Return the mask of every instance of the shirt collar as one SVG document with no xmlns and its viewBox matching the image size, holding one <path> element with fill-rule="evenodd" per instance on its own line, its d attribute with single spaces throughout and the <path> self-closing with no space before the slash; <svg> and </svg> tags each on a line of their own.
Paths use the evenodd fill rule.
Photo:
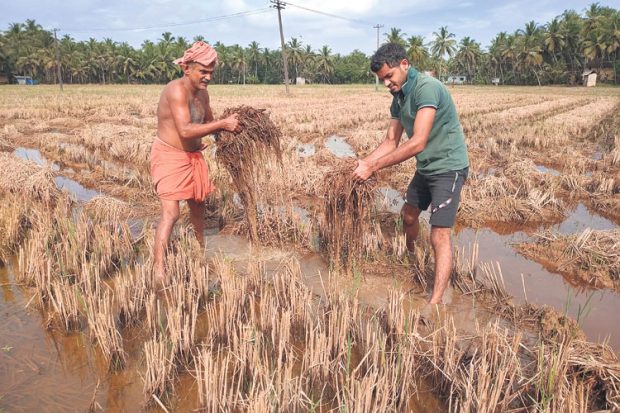
<svg viewBox="0 0 620 413">
<path fill-rule="evenodd" d="M 403 97 L 409 94 L 412 90 L 415 84 L 416 76 L 417 78 L 418 73 L 411 65 L 408 70 L 406 82 L 402 86 L 398 92 L 394 92 L 393 95 L 396 96 Z"/>
</svg>

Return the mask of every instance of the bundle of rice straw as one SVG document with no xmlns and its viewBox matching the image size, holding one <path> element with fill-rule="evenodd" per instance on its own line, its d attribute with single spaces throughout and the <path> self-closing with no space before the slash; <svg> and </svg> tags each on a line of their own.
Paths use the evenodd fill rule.
<svg viewBox="0 0 620 413">
<path fill-rule="evenodd" d="M 238 107 L 226 109 L 223 114 L 223 118 L 237 113 L 242 132 L 236 133 L 225 131 L 221 132 L 217 143 L 216 158 L 227 169 L 240 196 L 246 215 L 249 231 L 249 235 L 252 240 L 258 240 L 257 207 L 257 190 L 260 168 L 267 164 L 267 161 L 274 156 L 281 165 L 282 157 L 280 143 L 281 132 L 271 120 L 264 110 L 242 105 Z"/>
<path fill-rule="evenodd" d="M 323 200 L 323 215 L 320 230 L 323 247 L 327 252 L 332 265 L 337 268 L 343 268 L 346 272 L 350 272 L 357 261 L 363 257 L 364 251 L 364 235 L 369 229 L 371 225 L 371 212 L 376 192 L 377 182 L 374 176 L 365 181 L 357 181 L 352 179 L 352 174 L 357 166 L 357 160 L 347 160 L 337 165 L 326 174 L 324 182 Z"/>
</svg>

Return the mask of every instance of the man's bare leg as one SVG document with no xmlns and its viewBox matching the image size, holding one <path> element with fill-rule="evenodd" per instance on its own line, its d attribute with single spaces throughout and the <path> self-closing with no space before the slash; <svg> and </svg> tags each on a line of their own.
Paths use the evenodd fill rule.
<svg viewBox="0 0 620 413">
<path fill-rule="evenodd" d="M 195 235 L 200 245 L 203 249 L 205 244 L 204 240 L 205 218 L 205 214 L 206 206 L 204 202 L 200 202 L 192 200 L 188 200 L 187 202 L 190 212 L 190 221 L 193 227 Z"/>
<path fill-rule="evenodd" d="M 434 251 L 435 265 L 435 275 L 433 291 L 429 304 L 438 304 L 442 302 L 443 295 L 448 285 L 452 266 L 451 228 L 447 227 L 437 227 L 433 226 L 431 229 L 431 243 Z"/>
<path fill-rule="evenodd" d="M 172 230 L 179 217 L 179 202 L 172 200 L 161 200 L 162 208 L 162 214 L 155 233 L 154 258 L 154 270 L 155 282 L 162 283 L 166 280 L 165 270 L 164 255 L 167 248 Z"/>
<path fill-rule="evenodd" d="M 419 216 L 422 211 L 418 208 L 413 206 L 405 203 L 401 210 L 401 214 L 403 222 L 403 228 L 406 238 L 406 243 L 407 249 L 411 252 L 413 252 L 415 243 L 417 239 L 419 231 Z"/>
</svg>

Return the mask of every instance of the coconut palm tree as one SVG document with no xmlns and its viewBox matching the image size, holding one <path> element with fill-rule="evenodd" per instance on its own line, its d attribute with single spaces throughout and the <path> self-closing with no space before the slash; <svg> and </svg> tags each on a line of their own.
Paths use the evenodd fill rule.
<svg viewBox="0 0 620 413">
<path fill-rule="evenodd" d="M 457 53 L 457 61 L 467 70 L 467 75 L 471 77 L 475 76 L 477 64 L 483 54 L 480 48 L 480 44 L 476 42 L 468 36 L 467 36 L 462 39 L 460 43 L 460 47 Z"/>
<path fill-rule="evenodd" d="M 491 42 L 489 49 L 489 55 L 490 62 L 494 67 L 495 71 L 493 76 L 497 77 L 497 69 L 499 69 L 499 76 L 502 82 L 504 82 L 504 76 L 503 69 L 505 61 L 504 52 L 507 46 L 507 42 L 508 34 L 505 32 L 500 32 Z"/>
<path fill-rule="evenodd" d="M 230 65 L 231 69 L 236 70 L 238 75 L 237 83 L 241 83 L 241 77 L 245 86 L 245 77 L 247 64 L 244 49 L 238 45 L 233 45 L 230 55 Z"/>
<path fill-rule="evenodd" d="M 317 72 L 325 83 L 330 83 L 330 79 L 333 74 L 335 70 L 334 59 L 331 53 L 331 49 L 325 44 L 319 51 L 316 57 L 316 64 Z"/>
<path fill-rule="evenodd" d="M 407 39 L 407 55 L 409 60 L 411 64 L 417 68 L 420 68 L 424 66 L 426 61 L 429 57 L 429 53 L 427 49 L 424 44 L 424 40 L 423 36 L 412 36 Z"/>
<path fill-rule="evenodd" d="M 442 62 L 446 54 L 451 57 L 454 53 L 456 49 L 456 44 L 455 35 L 449 32 L 447 26 L 441 26 L 438 32 L 433 32 L 434 39 L 431 43 L 431 51 L 434 57 L 439 60 L 439 77 L 441 80 L 442 72 Z"/>
<path fill-rule="evenodd" d="M 545 26 L 545 30 L 543 34 L 543 40 L 545 49 L 552 57 L 555 62 L 557 62 L 557 55 L 562 52 L 565 45 L 565 40 L 564 29 L 559 19 L 560 18 L 555 18 Z"/>
<path fill-rule="evenodd" d="M 401 45 L 402 47 L 406 47 L 406 43 L 404 39 L 406 35 L 400 28 L 391 27 L 389 33 L 383 33 L 386 38 L 386 42 L 389 43 L 393 43 Z"/>
<path fill-rule="evenodd" d="M 261 49 L 258 42 L 252 41 L 248 46 L 246 53 L 249 64 L 254 66 L 254 76 L 258 82 L 258 67 L 262 59 Z"/>
<path fill-rule="evenodd" d="M 312 49 L 311 45 L 307 45 L 303 51 L 303 59 L 302 74 L 306 79 L 314 80 L 315 75 L 316 71 L 316 53 Z"/>
<path fill-rule="evenodd" d="M 303 63 L 303 54 L 302 43 L 297 38 L 293 37 L 286 46 L 287 58 L 288 60 L 294 68 L 295 72 L 295 77 L 299 77 L 299 68 Z"/>
</svg>

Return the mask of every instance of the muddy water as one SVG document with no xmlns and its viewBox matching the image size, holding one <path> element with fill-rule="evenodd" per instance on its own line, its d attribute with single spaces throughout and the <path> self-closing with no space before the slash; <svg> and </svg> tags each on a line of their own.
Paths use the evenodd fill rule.
<svg viewBox="0 0 620 413">
<path fill-rule="evenodd" d="M 48 332 L 42 324 L 42 317 L 37 311 L 23 309 L 30 298 L 24 295 L 23 291 L 14 284 L 15 280 L 11 266 L 0 267 L 0 311 L 2 315 L 0 320 L 0 408 L 5 407 L 11 412 L 36 412 L 86 411 L 90 403 L 97 380 L 91 369 L 93 360 L 88 352 L 91 347 L 81 335 L 65 337 Z"/>
<path fill-rule="evenodd" d="M 48 412 L 87 412 L 93 401 L 105 411 L 115 413 L 139 411 L 143 401 L 141 371 L 143 371 L 141 350 L 143 341 L 135 331 L 125 330 L 123 335 L 128 364 L 122 372 L 108 372 L 106 363 L 87 335 L 81 332 L 67 335 L 46 328 L 47 314 L 26 307 L 31 297 L 15 284 L 15 262 L 5 267 L 0 267 L 0 370 L 0 411 L 13 413 Z M 186 400 L 195 401 L 195 389 L 184 374 L 180 379 L 180 383 L 187 383 L 184 387 L 178 386 L 179 399 L 176 405 L 185 406 Z M 195 407 L 193 403 L 180 411 L 190 411 Z M 156 412 L 161 410 L 153 408 L 145 412 Z"/>
<path fill-rule="evenodd" d="M 500 264 L 508 292 L 520 303 L 528 302 L 541 305 L 546 304 L 562 312 L 566 312 L 571 318 L 578 320 L 589 340 L 597 342 L 608 340 L 616 353 L 620 355 L 620 332 L 617 328 L 620 323 L 620 294 L 610 290 L 598 290 L 573 284 L 558 274 L 547 271 L 542 264 L 526 259 L 513 248 L 512 244 L 531 240 L 530 236 L 524 232 L 516 231 L 508 235 L 500 235 L 489 229 L 478 230 L 462 229 L 456 233 L 455 244 L 461 248 L 470 246 L 473 242 L 479 243 L 479 259 L 483 262 L 496 262 Z M 550 228 L 565 234 L 578 233 L 587 228 L 601 230 L 618 228 L 613 222 L 589 212 L 585 206 L 580 203 L 563 222 Z"/>
<path fill-rule="evenodd" d="M 558 225 L 552 226 L 551 229 L 563 234 L 575 234 L 580 233 L 586 229 L 589 228 L 593 230 L 611 230 L 619 228 L 615 223 L 610 220 L 599 215 L 593 214 L 589 211 L 585 205 L 580 203 L 575 208 L 563 222 Z"/>
</svg>

